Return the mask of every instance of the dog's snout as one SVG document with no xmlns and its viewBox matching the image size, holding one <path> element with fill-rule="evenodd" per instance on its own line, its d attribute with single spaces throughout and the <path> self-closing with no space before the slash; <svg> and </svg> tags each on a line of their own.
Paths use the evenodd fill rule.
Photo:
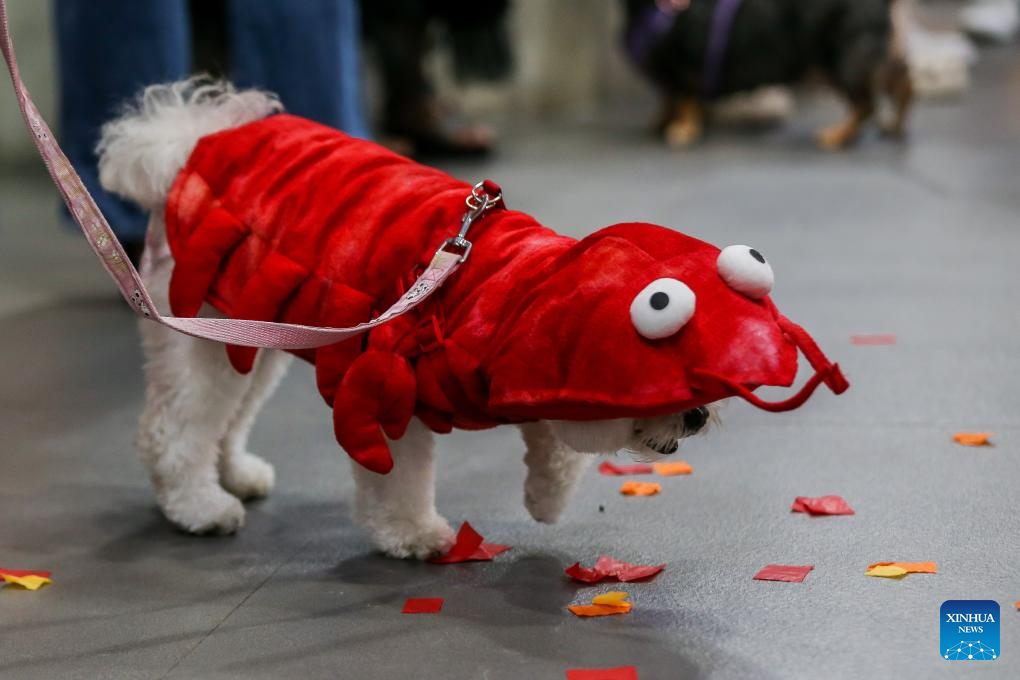
<svg viewBox="0 0 1020 680">
<path fill-rule="evenodd" d="M 702 406 L 669 416 L 645 420 L 637 422 L 632 430 L 635 446 L 663 455 L 670 455 L 676 453 L 680 448 L 682 439 L 696 434 L 705 428 L 711 419 L 712 409 Z"/>
<path fill-rule="evenodd" d="M 709 412 L 707 408 L 703 407 L 699 407 L 685 412 L 683 416 L 683 425 L 686 434 L 694 434 L 700 431 L 707 424 L 709 417 Z"/>
<path fill-rule="evenodd" d="M 650 449 L 662 455 L 670 455 L 674 453 L 679 449 L 680 443 L 677 439 L 660 440 L 652 438 L 643 441 L 643 444 Z"/>
</svg>

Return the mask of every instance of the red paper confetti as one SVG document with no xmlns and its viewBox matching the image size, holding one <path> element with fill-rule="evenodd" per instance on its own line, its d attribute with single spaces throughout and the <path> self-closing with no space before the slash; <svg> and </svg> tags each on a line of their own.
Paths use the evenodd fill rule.
<svg viewBox="0 0 1020 680">
<path fill-rule="evenodd" d="M 408 598 L 403 607 L 402 613 L 407 614 L 424 614 L 439 613 L 444 603 L 444 598 Z"/>
<path fill-rule="evenodd" d="M 8 575 L 15 577 L 38 576 L 42 578 L 51 578 L 52 575 L 50 571 L 34 570 L 16 570 L 0 568 L 0 577 Z"/>
<path fill-rule="evenodd" d="M 758 572 L 752 579 L 757 580 L 795 582 L 803 582 L 807 574 L 814 568 L 813 565 L 800 566 L 786 565 L 767 565 Z"/>
<path fill-rule="evenodd" d="M 820 497 L 809 497 L 797 496 L 791 507 L 792 512 L 797 512 L 808 513 L 812 515 L 853 515 L 856 513 L 841 496 L 835 495 L 829 495 Z"/>
<path fill-rule="evenodd" d="M 607 578 L 612 578 L 622 582 L 630 582 L 650 578 L 663 571 L 666 565 L 644 566 L 630 564 L 604 555 L 599 557 L 592 569 L 584 568 L 579 562 L 565 569 L 565 573 L 575 580 L 587 583 L 596 583 Z"/>
<path fill-rule="evenodd" d="M 566 680 L 639 680 L 635 666 L 621 666 L 621 667 L 601 669 L 568 669 L 566 672 Z"/>
<path fill-rule="evenodd" d="M 464 522 L 458 532 L 454 546 L 444 555 L 428 560 L 432 563 L 441 564 L 457 563 L 471 561 L 489 561 L 497 555 L 510 549 L 510 546 L 505 545 L 484 543 L 483 537 L 475 531 L 468 522 Z"/>
<path fill-rule="evenodd" d="M 855 335 L 851 336 L 851 343 L 854 345 L 864 346 L 885 345 L 891 345 L 896 344 L 896 336 L 893 334 L 863 334 L 861 335 Z"/>
<path fill-rule="evenodd" d="M 609 461 L 604 461 L 598 466 L 598 470 L 602 475 L 617 476 L 644 474 L 652 474 L 654 470 L 653 466 L 648 464 L 617 465 Z"/>
</svg>

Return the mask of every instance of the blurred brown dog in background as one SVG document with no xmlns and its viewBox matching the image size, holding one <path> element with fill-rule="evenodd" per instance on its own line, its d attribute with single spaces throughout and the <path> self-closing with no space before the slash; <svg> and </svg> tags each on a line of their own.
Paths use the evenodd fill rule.
<svg viewBox="0 0 1020 680">
<path fill-rule="evenodd" d="M 843 121 L 820 130 L 818 140 L 823 149 L 841 149 L 856 140 L 864 124 L 873 118 L 883 95 L 891 100 L 894 115 L 883 127 L 890 134 L 902 136 L 913 95 L 900 28 L 898 0 L 625 0 L 626 14 L 625 44 L 629 55 L 663 93 L 666 107 L 657 128 L 671 146 L 686 146 L 698 140 L 702 134 L 706 101 L 770 85 L 795 84 L 816 71 L 847 101 L 850 115 Z"/>
</svg>

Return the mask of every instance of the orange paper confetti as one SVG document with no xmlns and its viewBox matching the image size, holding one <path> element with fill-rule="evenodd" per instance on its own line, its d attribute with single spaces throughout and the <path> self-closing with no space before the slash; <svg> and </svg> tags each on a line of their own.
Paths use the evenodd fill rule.
<svg viewBox="0 0 1020 680">
<path fill-rule="evenodd" d="M 658 483 L 646 482 L 626 481 L 620 488 L 620 493 L 624 495 L 639 496 L 649 496 L 658 494 L 661 490 L 661 485 Z"/>
<path fill-rule="evenodd" d="M 625 601 L 629 594 L 621 591 L 614 591 L 593 598 L 591 605 L 571 605 L 566 608 L 579 617 L 594 617 L 628 613 L 632 607 L 631 603 Z"/>
<path fill-rule="evenodd" d="M 628 602 L 621 606 L 597 605 L 574 605 L 568 606 L 569 610 L 578 617 L 596 617 L 629 613 L 631 606 Z"/>
<path fill-rule="evenodd" d="M 878 567 L 891 566 L 903 569 L 905 573 L 937 573 L 937 562 L 881 562 L 868 565 L 868 572 Z"/>
<path fill-rule="evenodd" d="M 690 464 L 684 461 L 675 461 L 677 462 L 659 463 L 654 463 L 652 466 L 656 474 L 663 476 L 686 475 L 691 474 L 693 470 Z"/>
<path fill-rule="evenodd" d="M 993 433 L 986 433 L 976 432 L 972 433 L 966 432 L 960 432 L 953 435 L 953 440 L 958 443 L 964 446 L 992 446 L 990 439 Z"/>
<path fill-rule="evenodd" d="M 1017 610 L 1020 611 L 1020 601 L 1016 601 L 1015 604 Z"/>
</svg>

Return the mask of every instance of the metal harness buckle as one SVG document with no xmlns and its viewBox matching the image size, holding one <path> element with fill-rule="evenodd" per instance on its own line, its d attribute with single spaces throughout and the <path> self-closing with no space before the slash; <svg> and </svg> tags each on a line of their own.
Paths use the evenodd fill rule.
<svg viewBox="0 0 1020 680">
<path fill-rule="evenodd" d="M 473 244 L 464 237 L 473 223 L 483 215 L 485 211 L 497 205 L 502 199 L 502 193 L 498 186 L 489 181 L 481 181 L 474 185 L 471 192 L 466 198 L 465 202 L 468 208 L 463 217 L 461 226 L 457 235 L 446 239 L 441 246 L 437 249 L 436 254 L 454 249 L 459 249 L 463 251 L 459 258 L 458 262 L 463 263 L 467 260 Z"/>
</svg>

